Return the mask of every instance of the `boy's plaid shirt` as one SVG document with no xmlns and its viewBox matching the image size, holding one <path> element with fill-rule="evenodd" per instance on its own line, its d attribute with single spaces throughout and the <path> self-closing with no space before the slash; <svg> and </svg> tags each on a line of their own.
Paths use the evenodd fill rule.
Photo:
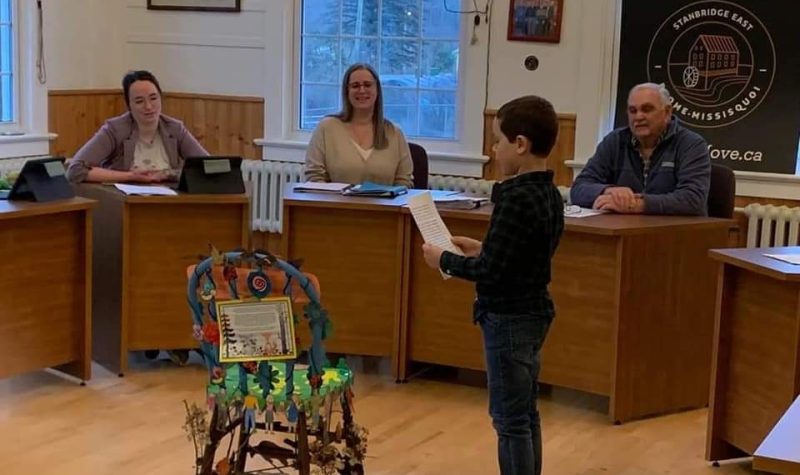
<svg viewBox="0 0 800 475">
<path fill-rule="evenodd" d="M 555 313 L 547 288 L 551 278 L 551 259 L 555 251 L 564 228 L 563 201 L 560 193 L 554 185 L 552 171 L 524 173 L 494 186 L 492 193 L 492 201 L 495 205 L 480 255 L 472 258 L 461 256 L 445 251 L 440 259 L 440 267 L 446 274 L 476 282 L 477 299 L 491 312 L 500 313 L 530 312 L 551 316 Z"/>
</svg>

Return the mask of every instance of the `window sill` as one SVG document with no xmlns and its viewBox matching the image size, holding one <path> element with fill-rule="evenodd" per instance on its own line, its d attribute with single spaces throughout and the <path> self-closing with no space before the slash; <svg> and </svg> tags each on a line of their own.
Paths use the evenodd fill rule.
<svg viewBox="0 0 800 475">
<path fill-rule="evenodd" d="M 281 161 L 288 162 L 303 163 L 305 159 L 305 152 L 308 144 L 306 142 L 287 140 L 278 140 L 254 139 L 254 144 L 263 148 L 262 159 L 266 160 Z"/>
<path fill-rule="evenodd" d="M 49 153 L 50 142 L 57 138 L 57 134 L 49 133 L 26 133 L 19 135 L 0 135 L 0 158 L 22 157 L 27 156 L 44 155 Z"/>
<path fill-rule="evenodd" d="M 4 135 L 0 132 L 0 144 L 15 143 L 49 142 L 54 140 L 57 138 L 57 134 L 51 133 L 28 133 L 8 135 Z"/>
<path fill-rule="evenodd" d="M 800 200 L 800 176 L 796 175 L 768 173 L 745 171 L 734 171 L 736 179 L 736 196 L 742 196 L 794 200 Z M 580 162 L 573 160 L 565 161 L 566 165 L 573 170 L 573 179 L 581 171 L 586 162 Z"/>
<path fill-rule="evenodd" d="M 483 166 L 490 159 L 486 156 L 466 153 L 442 152 L 428 151 L 429 163 L 429 173 L 434 174 L 482 178 L 483 174 Z M 254 144 L 263 148 L 262 160 L 268 160 L 301 163 L 305 161 L 307 142 L 291 140 L 255 139 Z"/>
</svg>

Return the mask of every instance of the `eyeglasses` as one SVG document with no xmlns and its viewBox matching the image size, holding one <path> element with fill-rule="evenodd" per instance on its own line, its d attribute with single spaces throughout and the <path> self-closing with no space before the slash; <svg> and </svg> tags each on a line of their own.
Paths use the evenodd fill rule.
<svg viewBox="0 0 800 475">
<path fill-rule="evenodd" d="M 358 90 L 362 88 L 367 89 L 371 89 L 375 84 L 374 82 L 366 81 L 362 83 L 356 82 L 348 84 L 348 87 L 352 90 Z"/>
<path fill-rule="evenodd" d="M 580 206 L 574 205 L 569 205 L 565 204 L 564 207 L 564 215 L 566 216 L 570 216 L 577 215 L 581 214 L 581 210 Z"/>
</svg>

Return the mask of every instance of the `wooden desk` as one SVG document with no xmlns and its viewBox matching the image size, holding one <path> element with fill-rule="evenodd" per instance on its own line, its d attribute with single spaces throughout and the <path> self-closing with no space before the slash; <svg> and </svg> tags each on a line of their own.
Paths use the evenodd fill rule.
<svg viewBox="0 0 800 475">
<path fill-rule="evenodd" d="M 0 378 L 51 366 L 86 382 L 91 376 L 91 343 L 92 217 L 91 210 L 95 203 L 82 197 L 46 203 L 37 203 L 0 201 L 0 360 L 4 362 L 0 367 Z"/>
<path fill-rule="evenodd" d="M 713 326 L 715 266 L 707 257 L 708 249 L 726 244 L 733 221 L 708 218 L 605 215 L 581 219 L 567 218 L 566 229 L 553 262 L 551 293 L 558 311 L 542 352 L 541 381 L 610 397 L 609 414 L 613 421 L 623 422 L 637 418 L 707 405 Z M 408 302 L 400 341 L 407 342 L 407 360 L 484 370 L 484 359 L 479 328 L 472 324 L 473 284 L 455 279 L 445 281 L 422 262 L 421 237 L 415 228 L 411 232 Z M 453 234 L 482 239 L 486 233 L 491 207 L 470 211 L 442 211 L 443 218 Z M 406 377 L 406 361 L 400 361 L 400 377 Z"/>
<path fill-rule="evenodd" d="M 610 418 L 620 421 L 707 405 L 713 326 L 715 266 L 706 256 L 710 248 L 726 245 L 733 221 L 708 218 L 627 216 L 608 216 L 579 219 L 568 218 L 566 230 L 554 262 L 552 290 L 558 313 L 543 353 L 542 382 L 610 396 Z M 467 368 L 484 369 L 481 333 L 471 322 L 474 285 L 457 279 L 446 281 L 422 262 L 420 237 L 405 205 L 408 195 L 393 200 L 353 198 L 327 194 L 295 193 L 290 186 L 284 197 L 284 256 L 305 258 L 305 267 L 318 276 L 325 291 L 324 303 L 334 322 L 334 336 L 328 346 L 334 352 L 392 356 L 399 379 L 405 379 L 409 360 Z M 491 207 L 470 211 L 442 211 L 451 232 L 481 239 L 485 234 Z"/>
<path fill-rule="evenodd" d="M 121 375 L 127 371 L 127 353 L 134 350 L 191 348 L 198 345 L 192 336 L 186 297 L 186 266 L 197 263 L 199 255 L 208 253 L 208 245 L 212 244 L 222 251 L 249 246 L 249 203 L 247 195 L 230 195 L 128 196 L 107 185 L 86 184 L 78 186 L 79 194 L 99 200 L 94 229 L 94 316 L 93 320 L 94 360 Z"/>
<path fill-rule="evenodd" d="M 328 351 L 354 354 L 392 357 L 393 367 L 397 369 L 400 321 L 403 302 L 402 289 L 409 229 L 409 222 L 399 210 L 417 190 L 396 199 L 345 197 L 335 194 L 313 193 L 296 193 L 293 186 L 288 184 L 284 196 L 283 255 L 292 258 L 304 258 L 303 268 L 317 276 L 324 291 L 323 306 L 328 310 L 333 322 L 333 337 L 325 342 Z"/>
<path fill-rule="evenodd" d="M 755 452 L 753 460 L 753 468 L 761 471 L 791 475 L 800 475 L 800 397 L 798 397 L 767 436 Z"/>
<path fill-rule="evenodd" d="M 712 386 L 707 437 L 706 458 L 710 460 L 720 460 L 752 454 L 800 392 L 800 267 L 762 256 L 766 253 L 800 253 L 800 248 L 738 249 L 712 250 L 709 255 L 718 262 L 717 299 L 711 382 Z"/>
</svg>

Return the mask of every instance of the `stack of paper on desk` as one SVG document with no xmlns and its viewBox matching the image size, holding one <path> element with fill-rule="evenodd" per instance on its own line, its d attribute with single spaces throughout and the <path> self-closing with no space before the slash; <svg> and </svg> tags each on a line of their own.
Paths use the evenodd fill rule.
<svg viewBox="0 0 800 475">
<path fill-rule="evenodd" d="M 313 192 L 340 193 L 349 188 L 352 185 L 345 183 L 337 183 L 315 182 L 304 182 L 306 183 L 301 183 L 294 186 L 294 192 Z"/>
<path fill-rule="evenodd" d="M 432 198 L 438 208 L 447 209 L 473 209 L 481 206 L 484 204 L 489 202 L 489 198 L 485 197 L 469 196 L 461 194 L 457 194 L 453 195 Z"/>
<path fill-rule="evenodd" d="M 769 254 L 765 253 L 764 256 L 768 257 L 788 263 L 795 265 L 800 265 L 800 254 Z"/>
</svg>

